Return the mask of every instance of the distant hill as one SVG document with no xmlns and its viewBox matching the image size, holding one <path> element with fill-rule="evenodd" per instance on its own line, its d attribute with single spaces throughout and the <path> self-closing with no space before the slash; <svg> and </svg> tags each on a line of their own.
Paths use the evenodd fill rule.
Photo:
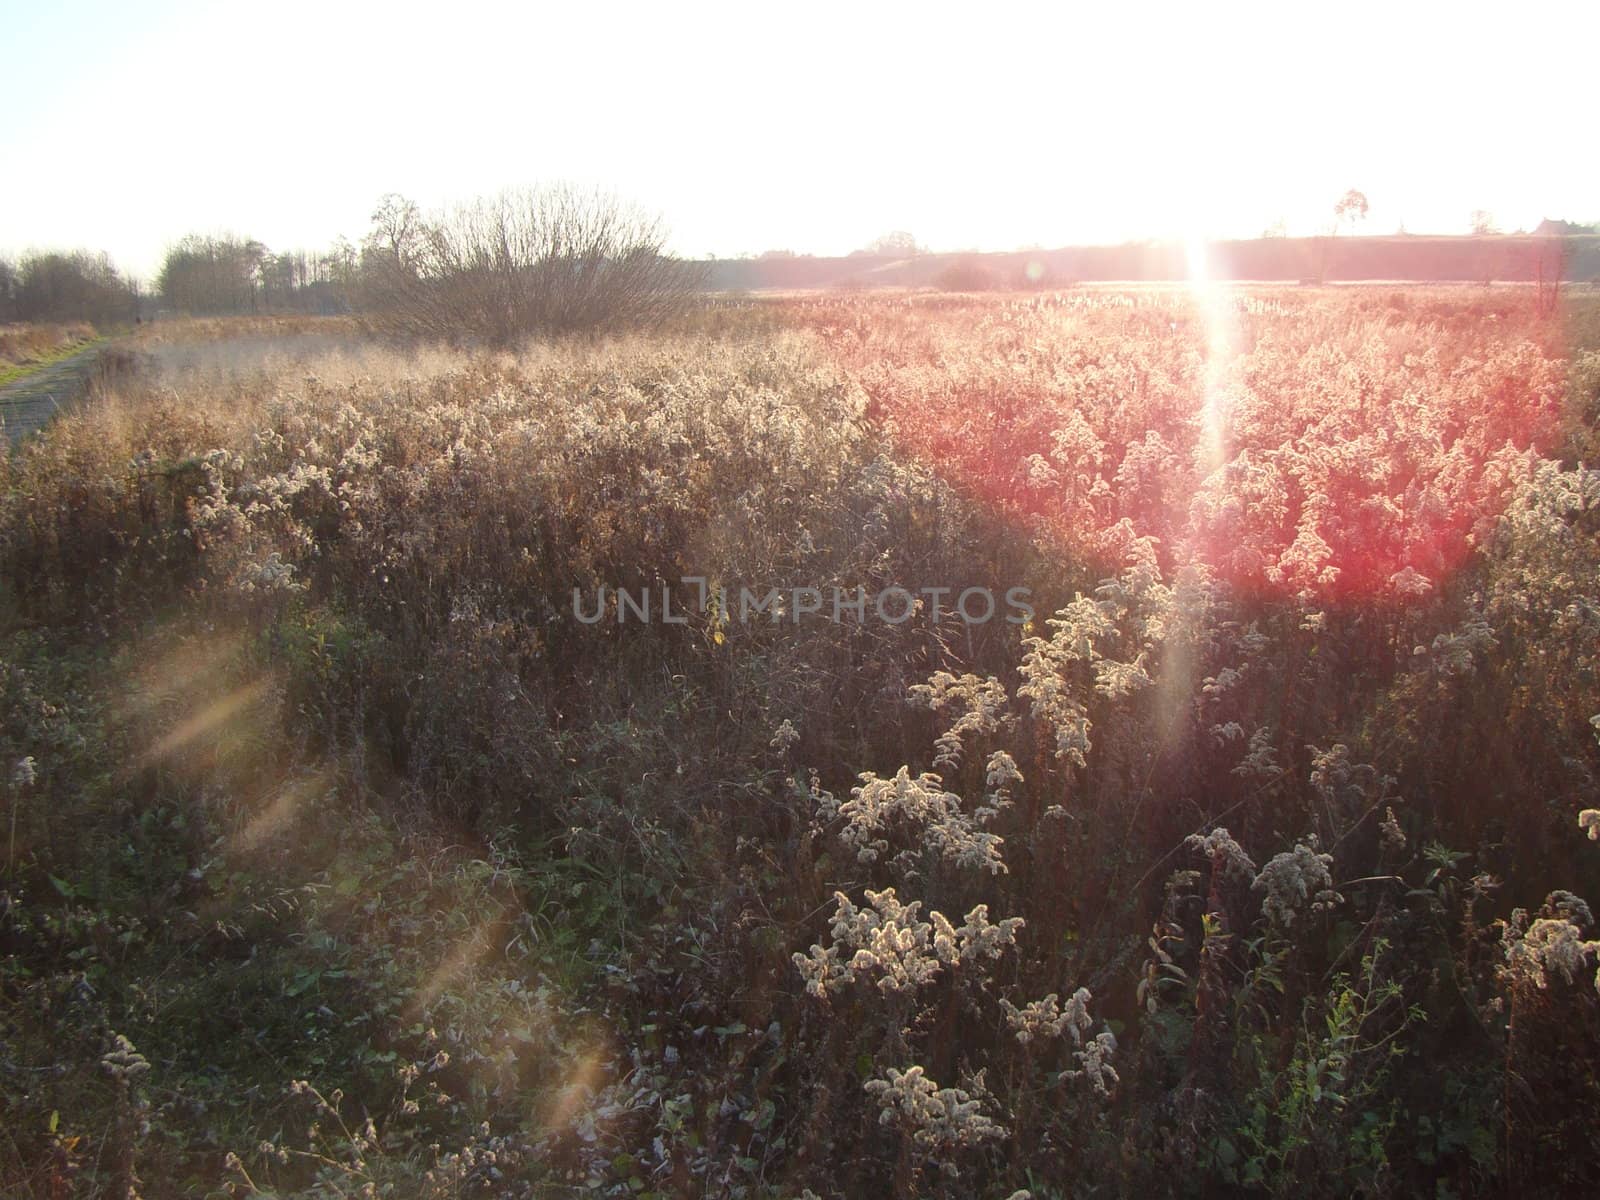
<svg viewBox="0 0 1600 1200">
<path fill-rule="evenodd" d="M 1243 281 L 1315 282 L 1390 281 L 1427 282 L 1528 282 L 1553 276 L 1559 263 L 1560 277 L 1572 281 L 1600 281 L 1600 234 L 1425 236 L 1270 238 L 1212 243 L 1208 267 L 1213 278 Z M 952 289 L 1056 287 L 1082 282 L 1123 281 L 1180 281 L 1188 279 L 1188 257 L 1182 242 L 1155 242 L 990 254 L 930 254 L 907 258 L 860 255 L 839 258 L 795 257 L 714 261 L 708 264 L 707 286 L 714 290 L 793 290 L 874 287 L 948 286 Z"/>
</svg>

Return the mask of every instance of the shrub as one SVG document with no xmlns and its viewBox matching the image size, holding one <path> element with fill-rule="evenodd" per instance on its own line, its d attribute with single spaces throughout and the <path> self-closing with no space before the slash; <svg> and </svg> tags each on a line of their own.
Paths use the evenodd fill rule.
<svg viewBox="0 0 1600 1200">
<path fill-rule="evenodd" d="M 398 335 L 510 347 L 533 335 L 610 331 L 651 326 L 682 310 L 700 281 L 695 268 L 664 253 L 665 234 L 659 222 L 605 194 L 551 187 L 509 192 L 426 218 L 404 197 L 387 196 L 377 212 L 361 258 L 361 298 L 376 328 Z"/>
<path fill-rule="evenodd" d="M 941 270 L 934 280 L 934 285 L 944 291 L 957 292 L 980 292 L 993 290 L 999 286 L 999 278 L 991 268 L 974 258 L 964 257 L 956 260 Z"/>
</svg>

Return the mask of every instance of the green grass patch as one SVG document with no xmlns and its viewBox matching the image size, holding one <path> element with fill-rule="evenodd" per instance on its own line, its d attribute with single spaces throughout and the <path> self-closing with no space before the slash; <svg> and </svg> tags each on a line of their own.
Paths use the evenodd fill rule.
<svg viewBox="0 0 1600 1200">
<path fill-rule="evenodd" d="M 11 384 L 73 357 L 81 353 L 110 341 L 109 336 L 98 336 L 90 339 L 73 342 L 46 353 L 30 362 L 0 367 L 0 386 Z"/>
</svg>

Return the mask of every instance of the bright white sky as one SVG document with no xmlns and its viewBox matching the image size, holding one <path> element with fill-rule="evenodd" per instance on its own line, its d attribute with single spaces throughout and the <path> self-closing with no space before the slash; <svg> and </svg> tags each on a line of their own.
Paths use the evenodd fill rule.
<svg viewBox="0 0 1600 1200">
<path fill-rule="evenodd" d="M 1253 236 L 1281 218 L 1293 234 L 1318 231 L 1347 187 L 1367 193 L 1370 232 L 1465 232 L 1472 209 L 1488 209 L 1507 231 L 1548 217 L 1600 220 L 1600 160 L 1594 156 L 1593 58 L 1600 43 L 1600 3 L 1224 3 L 882 4 L 505 3 L 200 3 L 195 0 L 0 0 L 4 68 L 0 75 L 0 251 L 72 245 L 105 250 L 135 275 L 152 276 L 167 245 L 187 232 L 239 232 L 279 249 L 324 247 L 341 234 L 358 241 L 381 194 L 398 190 L 430 208 L 508 186 L 554 180 L 603 185 L 663 216 L 677 252 L 696 257 L 778 249 L 842 254 L 896 228 L 937 249 L 1007 249 L 1176 235 Z"/>
</svg>

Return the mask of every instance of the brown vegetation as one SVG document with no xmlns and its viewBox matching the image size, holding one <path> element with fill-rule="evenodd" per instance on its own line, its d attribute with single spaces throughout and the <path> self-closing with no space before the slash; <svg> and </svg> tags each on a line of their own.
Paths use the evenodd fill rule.
<svg viewBox="0 0 1600 1200">
<path fill-rule="evenodd" d="M 1580 461 L 1600 409 L 1600 318 L 1574 305 L 1568 327 L 1540 317 L 1524 292 L 1085 290 L 1037 297 L 833 297 L 705 308 L 649 334 L 474 352 L 278 337 L 148 343 L 146 373 L 0 463 L 0 759 L 8 843 L 0 931 L 1 1187 L 24 1197 L 143 1183 L 148 1194 L 507 1196 L 925 1196 L 1579 1194 L 1600 1184 L 1600 1001 L 1590 896 L 1600 895 L 1598 480 Z M 739 614 L 739 589 L 908 588 L 924 602 L 907 622 Z M 1027 587 L 1037 613 L 1027 625 L 932 618 L 933 589 Z M 682 622 L 626 620 L 616 592 L 669 586 Z M 591 625 L 571 605 L 605 586 L 612 599 Z"/>
</svg>

